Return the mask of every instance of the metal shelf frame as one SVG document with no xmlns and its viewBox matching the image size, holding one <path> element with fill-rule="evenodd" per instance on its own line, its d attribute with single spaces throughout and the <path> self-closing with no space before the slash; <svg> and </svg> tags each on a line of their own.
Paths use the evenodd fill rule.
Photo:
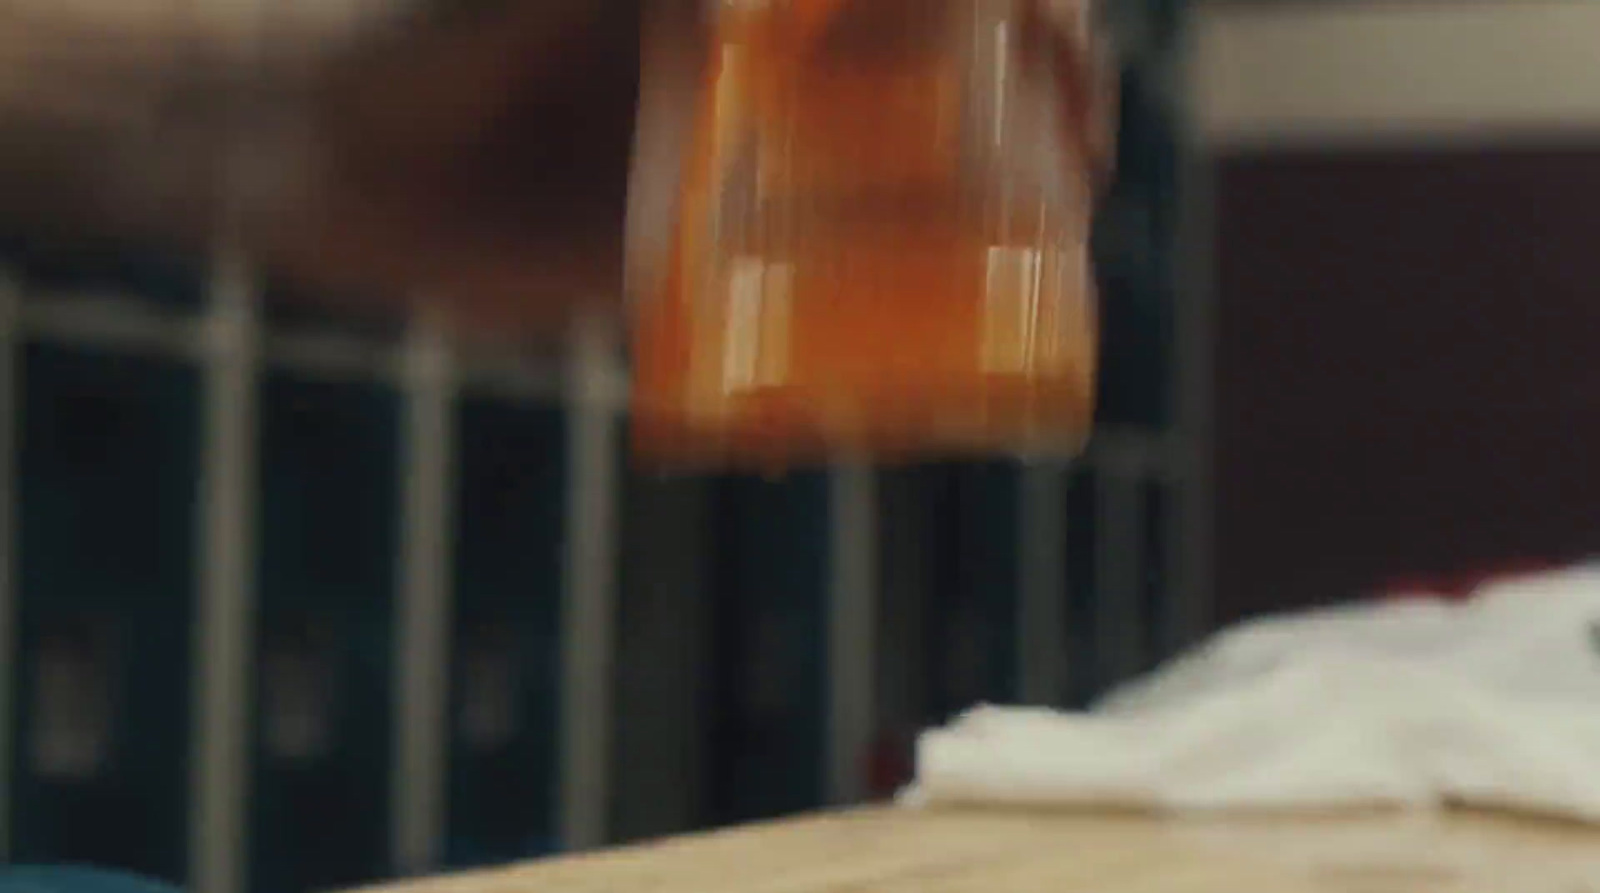
<svg viewBox="0 0 1600 893">
<path fill-rule="evenodd" d="M 265 368 L 287 368 L 307 377 L 382 383 L 403 394 L 401 546 L 397 560 L 396 715 L 391 834 L 397 870 L 411 874 L 438 866 L 444 836 L 446 692 L 441 682 L 449 657 L 455 404 L 464 389 L 488 391 L 513 401 L 565 405 L 570 437 L 563 567 L 564 629 L 558 824 L 566 847 L 587 847 L 605 842 L 610 783 L 610 704 L 617 591 L 619 477 L 616 458 L 627 389 L 613 330 L 588 320 L 574 334 L 565 360 L 547 363 L 459 355 L 438 326 L 419 319 L 397 344 L 326 331 L 277 331 L 262 321 L 259 281 L 245 259 L 223 252 L 213 259 L 207 304 L 200 314 L 171 312 L 115 294 L 26 294 L 12 278 L 0 282 L 0 419 L 0 817 L 9 816 L 10 703 L 15 675 L 15 469 L 23 343 L 40 341 L 95 350 L 173 358 L 196 365 L 203 379 L 201 498 L 196 571 L 199 618 L 192 647 L 202 680 L 194 692 L 189 884 L 198 893 L 240 893 L 245 887 L 248 832 L 249 656 L 253 637 L 258 385 Z M 830 705 L 825 799 L 840 804 L 864 794 L 858 756 L 872 734 L 877 510 L 873 470 L 843 462 L 831 474 L 832 567 L 828 576 Z M 1042 462 L 1021 471 L 1019 698 L 1054 703 L 1061 692 L 1062 488 L 1066 466 Z M 1180 484 L 1193 469 L 1183 440 L 1130 430 L 1101 430 L 1080 462 L 1115 489 L 1151 480 Z M 1102 580 L 1126 585 L 1139 574 L 1138 503 L 1124 500 L 1103 551 Z"/>
</svg>

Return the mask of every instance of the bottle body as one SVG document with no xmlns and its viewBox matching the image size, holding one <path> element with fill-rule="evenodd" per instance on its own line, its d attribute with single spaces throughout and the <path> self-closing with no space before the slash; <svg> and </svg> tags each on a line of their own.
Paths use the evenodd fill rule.
<svg viewBox="0 0 1600 893">
<path fill-rule="evenodd" d="M 635 307 L 633 412 L 636 447 L 646 457 L 671 462 L 786 464 L 841 452 L 874 457 L 1075 449 L 1092 417 L 1097 335 L 1095 291 L 1087 252 L 1093 189 L 1108 144 L 1104 94 L 1082 26 L 1041 0 L 728 0 L 718 8 L 689 138 L 665 274 Z"/>
</svg>

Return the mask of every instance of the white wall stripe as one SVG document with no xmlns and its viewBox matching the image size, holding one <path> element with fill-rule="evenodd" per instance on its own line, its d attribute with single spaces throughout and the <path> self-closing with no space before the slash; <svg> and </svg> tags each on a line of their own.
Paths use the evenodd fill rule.
<svg viewBox="0 0 1600 893">
<path fill-rule="evenodd" d="M 1600 5 L 1588 0 L 1506 0 L 1474 2 L 1459 0 L 1419 0 L 1415 2 L 1224 6 L 1196 4 L 1193 19 L 1194 56 L 1188 81 L 1201 139 L 1215 148 L 1383 140 L 1512 138 L 1520 134 L 1600 133 L 1600 62 L 1594 50 L 1600 30 Z"/>
<path fill-rule="evenodd" d="M 615 332 L 599 319 L 579 319 L 566 374 L 568 421 L 565 559 L 563 568 L 562 685 L 558 823 L 563 846 L 579 850 L 603 844 L 608 838 L 612 751 L 613 659 L 615 640 L 617 542 L 616 509 L 619 498 L 620 424 L 612 384 L 619 374 Z"/>
<path fill-rule="evenodd" d="M 391 846 L 397 870 L 410 875 L 436 868 L 442 852 L 447 793 L 448 711 L 454 524 L 455 418 L 456 390 L 452 353 L 441 330 L 425 321 L 416 323 L 407 340 L 403 371 L 405 418 L 401 455 L 402 533 L 398 560 L 399 593 L 394 657 L 395 757 L 390 787 L 394 803 Z"/>
<path fill-rule="evenodd" d="M 193 710 L 189 888 L 199 893 L 236 893 L 244 889 L 247 856 L 251 672 L 254 636 L 256 527 L 258 383 L 256 297 L 248 268 L 240 257 L 224 251 L 216 260 L 210 286 L 211 308 L 200 329 L 205 366 L 197 553 L 198 612 L 193 653 L 195 686 Z"/>
</svg>

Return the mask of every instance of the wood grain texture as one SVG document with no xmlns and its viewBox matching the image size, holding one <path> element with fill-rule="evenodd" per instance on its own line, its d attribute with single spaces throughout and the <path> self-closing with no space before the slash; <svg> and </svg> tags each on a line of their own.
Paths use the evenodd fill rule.
<svg viewBox="0 0 1600 893">
<path fill-rule="evenodd" d="M 1252 820 L 1169 820 L 1146 816 L 1010 812 L 867 809 L 743 827 L 641 846 L 375 887 L 374 893 L 814 893 L 1238 893 L 1245 890 L 1284 893 L 1563 893 L 1600 890 L 1600 831 L 1477 814 L 1397 815 L 1305 818 L 1263 817 Z"/>
</svg>

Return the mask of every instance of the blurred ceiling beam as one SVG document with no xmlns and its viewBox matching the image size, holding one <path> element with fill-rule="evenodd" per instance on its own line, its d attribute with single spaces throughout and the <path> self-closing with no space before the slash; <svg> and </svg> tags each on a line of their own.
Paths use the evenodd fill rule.
<svg viewBox="0 0 1600 893">
<path fill-rule="evenodd" d="M 613 303 L 620 289 L 621 230 L 638 76 L 639 0 L 517 0 L 452 10 L 331 4 L 316 17 L 293 18 L 293 9 L 321 7 L 311 0 L 280 5 L 287 18 L 248 24 L 249 6 L 209 0 L 157 4 L 154 0 L 6 0 L 0 11 L 0 215 L 15 223 L 203 246 L 226 228 L 267 263 L 328 289 L 356 295 L 447 294 L 463 318 L 487 327 L 545 331 L 576 296 Z M 180 21 L 180 10 L 202 9 L 199 21 Z M 120 2 L 145 10 L 142 20 Z"/>
</svg>

